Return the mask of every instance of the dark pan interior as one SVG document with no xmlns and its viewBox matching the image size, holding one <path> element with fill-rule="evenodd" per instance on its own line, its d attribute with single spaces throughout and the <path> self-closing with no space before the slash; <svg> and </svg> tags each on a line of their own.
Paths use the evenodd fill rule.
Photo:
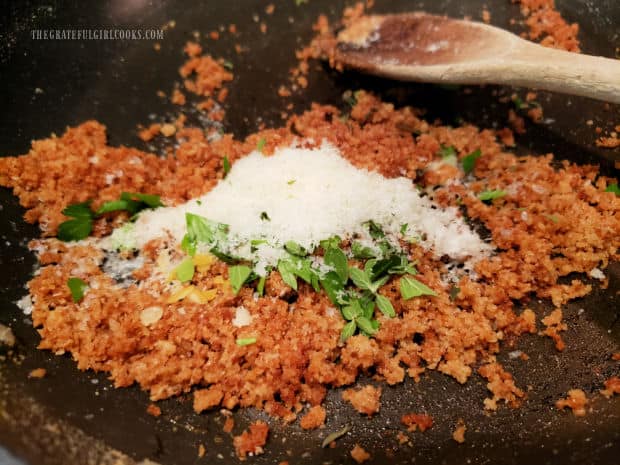
<svg viewBox="0 0 620 465">
<path fill-rule="evenodd" d="M 175 108 L 156 96 L 157 89 L 169 92 L 183 58 L 180 50 L 193 31 L 207 32 L 234 22 L 241 33 L 235 41 L 224 33 L 219 41 L 201 40 L 211 54 L 232 60 L 235 76 L 226 105 L 225 128 L 243 138 L 261 123 L 277 127 L 284 102 L 275 92 L 295 63 L 294 50 L 311 37 L 311 25 L 320 12 L 337 19 L 345 2 L 312 0 L 299 6 L 292 0 L 278 2 L 273 17 L 264 13 L 266 2 L 233 0 L 229 2 L 110 1 L 88 4 L 82 2 L 26 1 L 5 7 L 0 46 L 0 74 L 4 95 L 0 123 L 0 155 L 25 154 L 32 140 L 92 118 L 107 124 L 110 143 L 144 147 L 136 137 L 136 124 L 148 124 L 150 115 L 172 116 Z M 351 462 L 348 452 L 356 442 L 372 452 L 374 463 L 462 464 L 572 463 L 617 464 L 620 456 L 620 398 L 595 400 L 590 413 L 581 419 L 555 409 L 552 404 L 574 386 L 594 394 L 606 379 L 619 372 L 619 363 L 610 361 L 610 353 L 620 351 L 620 266 L 613 264 L 606 272 L 610 282 L 606 290 L 594 284 L 595 292 L 566 306 L 566 351 L 555 352 L 550 339 L 526 335 L 499 357 L 529 395 L 522 409 L 503 408 L 491 415 L 483 413 L 484 381 L 474 376 L 464 387 L 445 376 L 430 372 L 417 383 L 385 388 L 381 413 L 369 421 L 339 401 L 339 391 L 331 391 L 327 400 L 328 418 L 325 429 L 305 433 L 296 425 L 285 428 L 271 419 L 272 431 L 265 455 L 248 460 L 258 464 L 288 462 L 298 464 Z M 35 350 L 39 339 L 28 318 L 12 303 L 23 295 L 35 261 L 24 245 L 37 235 L 37 227 L 22 222 L 23 211 L 7 189 L 0 189 L 0 322 L 12 326 L 18 340 L 15 351 L 0 362 L 0 442 L 31 464 L 122 463 L 150 459 L 162 464 L 221 463 L 236 462 L 230 437 L 222 432 L 222 417 L 218 412 L 198 416 L 191 411 L 191 395 L 160 402 L 164 415 L 156 419 L 145 412 L 149 397 L 137 387 L 115 390 L 103 374 L 78 371 L 70 357 Z M 298 112 L 315 101 L 343 106 L 342 92 L 363 88 L 379 93 L 385 100 L 429 109 L 429 118 L 439 117 L 445 122 L 470 121 L 481 126 L 505 125 L 510 104 L 497 101 L 498 87 L 472 88 L 472 92 L 419 84 L 401 84 L 351 73 L 338 74 L 317 63 L 312 67 L 308 91 L 292 99 Z M 517 137 L 518 153 L 553 153 L 579 163 L 600 163 L 602 172 L 613 176 L 620 151 L 596 149 L 594 125 L 607 129 L 620 122 L 619 107 L 579 98 L 539 93 L 548 122 L 538 125 L 527 122 L 527 134 Z M 620 4 L 617 0 L 556 0 L 557 7 L 569 21 L 579 21 L 584 52 L 614 57 L 619 46 Z M 518 7 L 507 0 L 442 0 L 434 1 L 378 0 L 374 12 L 420 10 L 479 19 L 482 4 L 490 6 L 493 24 L 519 32 L 523 26 L 510 24 L 510 18 L 521 19 Z M 173 18 L 177 27 L 167 30 L 158 54 L 150 41 L 36 41 L 30 39 L 30 30 L 57 27 L 159 27 Z M 399 416 L 410 411 L 427 412 L 435 418 L 435 426 L 427 432 L 412 434 L 412 445 L 398 446 Z M 320 449 L 322 438 L 348 424 L 352 430 L 332 449 Z M 260 411 L 235 411 L 236 435 L 255 418 L 267 418 Z M 464 445 L 457 445 L 450 436 L 458 418 L 464 418 L 468 428 Z M 532 357 L 527 361 L 511 360 L 506 353 L 520 348 Z M 41 380 L 27 380 L 30 369 L 44 367 L 48 374 Z M 539 315 L 549 310 L 549 303 L 530 301 Z M 267 22 L 268 34 L 261 34 L 252 14 Z M 250 53 L 236 55 L 233 48 L 236 41 L 250 48 Z M 198 458 L 199 443 L 206 447 L 205 458 Z"/>
</svg>

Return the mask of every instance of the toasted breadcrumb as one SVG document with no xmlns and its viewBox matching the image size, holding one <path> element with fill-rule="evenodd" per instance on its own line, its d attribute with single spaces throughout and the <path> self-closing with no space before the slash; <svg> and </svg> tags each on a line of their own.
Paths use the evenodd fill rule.
<svg viewBox="0 0 620 465">
<path fill-rule="evenodd" d="M 42 368 L 38 368 L 31 370 L 28 375 L 28 378 L 42 378 L 46 376 L 46 369 Z"/>
<path fill-rule="evenodd" d="M 541 321 L 546 327 L 546 329 L 540 333 L 547 336 L 555 342 L 555 346 L 558 351 L 563 351 L 566 346 L 559 332 L 567 330 L 567 325 L 562 322 L 563 316 L 562 310 L 558 308 L 545 317 Z"/>
<path fill-rule="evenodd" d="M 496 410 L 498 401 L 502 400 L 512 407 L 518 407 L 525 393 L 515 385 L 512 375 L 504 370 L 501 364 L 497 363 L 489 363 L 482 366 L 478 369 L 479 374 L 488 380 L 487 388 L 493 393 L 493 397 L 484 399 L 485 409 L 492 410 Z"/>
<path fill-rule="evenodd" d="M 351 457 L 359 464 L 363 463 L 371 458 L 371 455 L 364 449 L 358 444 L 356 444 L 350 452 Z"/>
<path fill-rule="evenodd" d="M 370 416 L 378 412 L 380 408 L 380 398 L 382 390 L 380 387 L 378 388 L 371 385 L 367 385 L 357 389 L 348 389 L 343 392 L 342 395 L 343 400 L 350 402 L 353 407 L 359 412 Z"/>
<path fill-rule="evenodd" d="M 457 423 L 457 425 L 452 435 L 453 440 L 460 444 L 464 443 L 465 441 L 465 433 L 467 429 L 467 428 L 463 420 L 459 419 Z"/>
<path fill-rule="evenodd" d="M 557 400 L 555 404 L 557 408 L 561 410 L 567 407 L 570 408 L 575 416 L 584 416 L 586 413 L 586 407 L 588 400 L 584 391 L 580 389 L 572 389 L 568 391 L 568 396 L 564 399 Z"/>
<path fill-rule="evenodd" d="M 212 387 L 213 388 L 196 390 L 194 393 L 193 408 L 196 413 L 200 413 L 205 410 L 213 408 L 219 405 L 224 395 L 221 389 Z"/>
<path fill-rule="evenodd" d="M 307 430 L 311 429 L 315 429 L 324 425 L 326 417 L 326 413 L 325 409 L 321 406 L 314 406 L 309 409 L 308 413 L 301 418 L 300 425 L 302 428 Z"/>
<path fill-rule="evenodd" d="M 198 449 L 198 457 L 200 458 L 204 457 L 206 453 L 206 449 L 204 445 L 203 444 L 199 444 Z"/>
<path fill-rule="evenodd" d="M 601 390 L 601 394 L 607 398 L 611 398 L 615 394 L 620 394 L 620 377 L 614 376 L 604 382 L 605 389 Z"/>
<path fill-rule="evenodd" d="M 249 430 L 244 431 L 242 434 L 233 438 L 233 443 L 237 455 L 241 460 L 245 459 L 248 455 L 261 455 L 264 451 L 263 447 L 266 443 L 269 432 L 269 426 L 264 422 L 259 420 L 253 423 L 249 426 Z"/>
<path fill-rule="evenodd" d="M 408 431 L 412 432 L 419 428 L 420 431 L 423 432 L 431 428 L 433 424 L 433 420 L 432 416 L 425 414 L 409 413 L 411 414 L 406 414 L 401 417 L 401 423 L 408 427 Z"/>
<path fill-rule="evenodd" d="M 231 416 L 227 416 L 223 426 L 223 431 L 228 434 L 231 433 L 234 428 L 235 422 L 233 417 Z"/>
<path fill-rule="evenodd" d="M 161 408 L 153 403 L 152 403 L 147 406 L 146 412 L 150 415 L 151 415 L 155 417 L 159 417 L 162 413 Z"/>
</svg>

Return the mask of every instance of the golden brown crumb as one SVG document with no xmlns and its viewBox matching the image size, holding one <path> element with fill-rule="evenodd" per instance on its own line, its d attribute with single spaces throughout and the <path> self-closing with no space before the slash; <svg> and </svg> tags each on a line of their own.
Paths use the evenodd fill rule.
<svg viewBox="0 0 620 465">
<path fill-rule="evenodd" d="M 482 21 L 488 24 L 491 22 L 491 14 L 489 10 L 485 8 L 482 11 Z"/>
<path fill-rule="evenodd" d="M 584 416 L 586 413 L 586 406 L 588 402 L 586 395 L 584 391 L 580 389 L 572 389 L 568 391 L 568 396 L 564 399 L 557 400 L 555 404 L 557 408 L 561 410 L 564 408 L 569 407 L 573 412 L 574 416 Z"/>
<path fill-rule="evenodd" d="M 161 125 L 157 123 L 153 123 L 155 124 L 152 124 L 147 128 L 140 130 L 138 134 L 138 137 L 145 142 L 147 142 L 151 140 L 157 135 L 160 133 Z"/>
<path fill-rule="evenodd" d="M 231 23 L 228 27 L 228 29 L 229 33 L 234 34 L 238 33 L 237 32 L 237 28 L 236 25 Z"/>
<path fill-rule="evenodd" d="M 510 109 L 508 115 L 508 121 L 514 131 L 518 134 L 523 134 L 526 132 L 524 119 L 516 114 L 516 112 L 512 109 Z"/>
<path fill-rule="evenodd" d="M 559 332 L 567 330 L 567 325 L 562 322 L 563 315 L 562 310 L 558 308 L 545 317 L 541 321 L 546 327 L 546 329 L 540 333 L 553 339 L 555 346 L 558 351 L 563 351 L 566 346 Z"/>
<path fill-rule="evenodd" d="M 315 429 L 325 424 L 326 414 L 325 410 L 322 406 L 318 405 L 310 408 L 307 414 L 303 416 L 300 422 L 301 429 Z"/>
<path fill-rule="evenodd" d="M 272 3 L 271 3 L 267 5 L 265 9 L 266 14 L 270 15 L 274 13 L 275 9 L 275 5 Z"/>
<path fill-rule="evenodd" d="M 171 98 L 171 102 L 178 105 L 184 105 L 186 102 L 186 98 L 184 94 L 179 90 L 178 89 L 174 89 Z"/>
<path fill-rule="evenodd" d="M 209 38 L 213 40 L 218 40 L 220 35 L 219 32 L 214 30 L 214 31 L 209 32 Z"/>
<path fill-rule="evenodd" d="M 266 34 L 267 30 L 267 26 L 266 23 L 262 22 L 261 22 L 259 26 L 261 33 Z"/>
<path fill-rule="evenodd" d="M 176 127 L 172 124 L 168 123 L 161 125 L 160 130 L 161 134 L 166 137 L 169 137 L 175 134 L 176 130 Z"/>
<path fill-rule="evenodd" d="M 620 352 L 615 352 L 617 353 L 613 353 L 611 357 L 612 359 L 612 360 L 616 361 L 620 361 Z"/>
<path fill-rule="evenodd" d="M 401 417 L 401 423 L 408 427 L 408 431 L 412 432 L 419 428 L 420 431 L 423 432 L 432 427 L 433 423 L 433 418 L 429 415 L 425 414 L 409 413 L 411 414 L 406 414 Z"/>
<path fill-rule="evenodd" d="M 620 394 L 620 377 L 614 376 L 604 382 L 605 389 L 601 390 L 601 394 L 607 398 L 611 398 L 615 394 Z"/>
<path fill-rule="evenodd" d="M 200 458 L 204 457 L 206 453 L 206 449 L 204 445 L 203 444 L 199 444 L 198 449 L 198 457 Z"/>
<path fill-rule="evenodd" d="M 371 455 L 364 449 L 358 444 L 355 444 L 354 448 L 351 450 L 350 454 L 353 459 L 358 463 L 360 464 L 370 459 Z"/>
<path fill-rule="evenodd" d="M 578 36 L 579 26 L 575 23 L 569 24 L 563 19 L 561 15 L 555 8 L 554 0 L 512 0 L 516 3 L 520 3 L 522 15 L 526 17 L 526 23 L 529 28 L 528 37 L 533 40 L 539 40 L 542 45 L 574 52 L 580 52 Z"/>
<path fill-rule="evenodd" d="M 225 82 L 233 79 L 233 75 L 229 72 L 218 62 L 208 55 L 201 55 L 199 56 L 191 56 L 179 70 L 180 75 L 185 78 L 184 85 L 187 90 L 201 96 L 210 96 L 215 89 L 219 89 Z"/>
<path fill-rule="evenodd" d="M 234 420 L 232 416 L 228 416 L 225 421 L 223 427 L 223 431 L 226 433 L 231 433 L 234 428 L 234 424 L 235 424 Z"/>
<path fill-rule="evenodd" d="M 185 54 L 186 54 L 191 58 L 196 57 L 202 54 L 202 48 L 198 43 L 190 41 L 188 41 L 185 46 L 184 49 Z"/>
<path fill-rule="evenodd" d="M 264 451 L 263 447 L 266 443 L 269 431 L 268 425 L 264 422 L 259 420 L 251 424 L 248 430 L 244 431 L 241 435 L 233 437 L 233 443 L 237 456 L 242 460 L 250 454 L 253 455 L 258 455 L 263 453 Z"/>
<path fill-rule="evenodd" d="M 163 91 L 159 90 L 156 93 L 157 96 L 161 98 L 165 98 L 166 96 L 166 95 Z"/>
<path fill-rule="evenodd" d="M 292 94 L 291 93 L 286 86 L 282 85 L 281 85 L 278 90 L 278 95 L 282 97 L 288 97 Z"/>
<path fill-rule="evenodd" d="M 149 414 L 155 417 L 159 417 L 160 416 L 162 412 L 160 407 L 152 403 L 148 405 L 146 410 L 148 414 Z"/>
<path fill-rule="evenodd" d="M 505 371 L 502 365 L 498 363 L 489 363 L 482 366 L 478 369 L 479 374 L 488 380 L 487 387 L 493 394 L 493 398 L 486 398 L 484 401 L 485 408 L 489 410 L 497 410 L 497 401 L 502 400 L 512 407 L 516 407 L 520 405 L 521 398 L 526 394 L 514 384 L 514 380 L 511 374 Z"/>
<path fill-rule="evenodd" d="M 409 442 L 409 438 L 406 434 L 401 431 L 400 430 L 397 434 L 397 439 L 400 445 L 404 444 L 408 442 Z"/>
<path fill-rule="evenodd" d="M 620 147 L 620 139 L 616 136 L 610 136 L 608 137 L 600 137 L 600 138 L 596 140 L 596 144 L 598 147 L 607 148 L 615 148 Z"/>
<path fill-rule="evenodd" d="M 30 371 L 30 373 L 28 375 L 29 378 L 42 378 L 46 376 L 46 369 L 42 368 L 37 368 Z"/>
<path fill-rule="evenodd" d="M 536 107 L 530 108 L 527 112 L 528 117 L 533 121 L 537 123 L 541 122 L 543 118 L 543 111 L 541 107 L 537 106 Z"/>
<path fill-rule="evenodd" d="M 200 413 L 205 410 L 212 408 L 218 405 L 222 399 L 224 394 L 220 389 L 211 387 L 213 388 L 196 390 L 194 393 L 193 408 L 196 413 Z"/>
<path fill-rule="evenodd" d="M 382 390 L 380 387 L 375 387 L 371 385 L 367 385 L 356 389 L 348 389 L 343 392 L 342 395 L 343 400 L 350 402 L 355 409 L 359 412 L 370 416 L 379 411 L 380 407 L 380 398 Z"/>
<path fill-rule="evenodd" d="M 457 425 L 452 435 L 453 440 L 460 444 L 464 443 L 465 441 L 465 433 L 467 429 L 466 425 L 462 419 L 457 420 Z"/>
</svg>

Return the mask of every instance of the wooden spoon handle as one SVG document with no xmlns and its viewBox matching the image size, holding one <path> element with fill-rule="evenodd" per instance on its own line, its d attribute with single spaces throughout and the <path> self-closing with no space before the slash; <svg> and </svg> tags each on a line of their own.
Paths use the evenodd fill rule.
<svg viewBox="0 0 620 465">
<path fill-rule="evenodd" d="M 592 98 L 620 104 L 620 60 L 579 54 L 548 48 L 525 41 L 519 40 L 506 59 L 504 70 L 496 75 L 505 77 L 505 84 L 509 84 L 526 87 L 533 87 Z"/>
</svg>

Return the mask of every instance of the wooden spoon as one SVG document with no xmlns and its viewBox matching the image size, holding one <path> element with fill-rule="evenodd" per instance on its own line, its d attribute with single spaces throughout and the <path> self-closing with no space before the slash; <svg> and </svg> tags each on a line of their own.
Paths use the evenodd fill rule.
<svg viewBox="0 0 620 465">
<path fill-rule="evenodd" d="M 620 104 L 620 60 L 584 55 L 544 47 L 522 39 L 507 31 L 481 23 L 455 19 L 423 13 L 408 13 L 395 15 L 375 16 L 363 16 L 338 33 L 334 59 L 346 66 L 359 69 L 369 73 L 400 80 L 458 84 L 477 84 L 490 83 L 530 87 L 589 97 Z"/>
</svg>

